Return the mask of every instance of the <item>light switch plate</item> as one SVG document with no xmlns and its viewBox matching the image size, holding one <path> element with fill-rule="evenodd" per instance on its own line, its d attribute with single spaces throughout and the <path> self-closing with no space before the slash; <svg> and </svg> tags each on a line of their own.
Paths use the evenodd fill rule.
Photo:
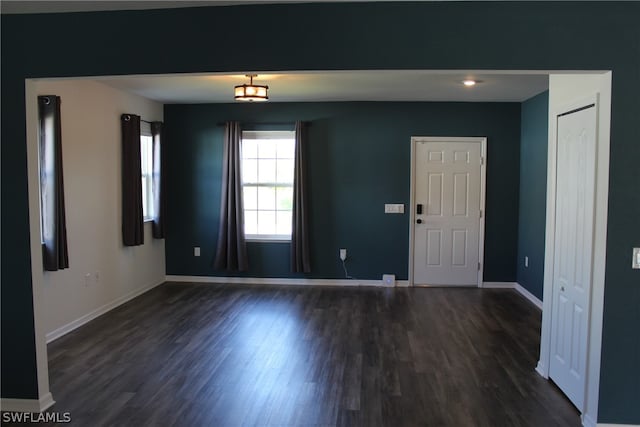
<svg viewBox="0 0 640 427">
<path fill-rule="evenodd" d="M 201 252 L 200 247 L 194 247 L 194 255 L 195 257 L 199 257 L 201 254 Z"/>
<path fill-rule="evenodd" d="M 400 214 L 404 213 L 404 204 L 385 204 L 385 213 L 388 214 L 392 213 L 396 214 Z"/>
<path fill-rule="evenodd" d="M 632 268 L 635 269 L 640 269 L 640 248 L 633 248 Z"/>
</svg>

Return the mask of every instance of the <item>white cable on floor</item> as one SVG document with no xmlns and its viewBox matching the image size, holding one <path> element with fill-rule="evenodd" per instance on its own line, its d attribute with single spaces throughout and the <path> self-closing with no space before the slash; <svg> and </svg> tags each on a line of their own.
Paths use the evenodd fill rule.
<svg viewBox="0 0 640 427">
<path fill-rule="evenodd" d="M 348 273 L 347 268 L 345 262 L 345 260 L 342 260 L 342 265 L 345 273 L 345 277 L 346 279 L 350 279 L 355 280 L 355 277 L 350 276 Z"/>
</svg>

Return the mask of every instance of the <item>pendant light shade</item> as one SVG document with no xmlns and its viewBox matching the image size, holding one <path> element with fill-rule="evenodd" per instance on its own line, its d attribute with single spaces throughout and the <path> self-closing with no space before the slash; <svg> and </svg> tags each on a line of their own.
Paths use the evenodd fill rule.
<svg viewBox="0 0 640 427">
<path fill-rule="evenodd" d="M 234 96 L 237 101 L 264 101 L 268 100 L 268 86 L 264 85 L 253 85 L 253 78 L 258 76 L 254 74 L 246 76 L 250 78 L 250 83 L 248 84 L 239 85 L 235 86 L 234 91 Z"/>
</svg>

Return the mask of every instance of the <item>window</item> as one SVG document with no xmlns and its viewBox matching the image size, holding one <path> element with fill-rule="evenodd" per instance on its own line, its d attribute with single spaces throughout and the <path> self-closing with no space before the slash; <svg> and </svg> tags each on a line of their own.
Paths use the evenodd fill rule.
<svg viewBox="0 0 640 427">
<path fill-rule="evenodd" d="M 54 234 L 55 221 L 52 217 L 55 204 L 55 188 L 54 184 L 55 176 L 54 172 L 55 150 L 55 144 L 54 140 L 55 126 L 53 114 L 48 114 L 41 112 L 39 134 L 39 169 L 40 179 L 39 183 L 40 195 L 41 244 L 45 245 L 45 237 L 50 240 Z"/>
<path fill-rule="evenodd" d="M 62 144 L 62 128 L 60 107 L 61 103 L 60 97 L 53 95 L 38 96 L 39 122 L 39 161 L 40 185 L 40 203 L 41 237 L 43 256 L 43 268 L 48 271 L 55 271 L 69 267 L 68 252 L 66 232 L 66 218 L 64 196 Z"/>
<path fill-rule="evenodd" d="M 153 191 L 153 140 L 151 135 L 144 132 L 140 135 L 141 147 L 141 175 L 143 215 L 145 221 L 149 221 L 153 220 L 154 214 Z"/>
<path fill-rule="evenodd" d="M 241 143 L 242 157 L 242 178 L 245 228 L 245 235 L 246 239 L 265 240 L 291 240 L 294 166 L 295 131 L 243 131 Z"/>
</svg>

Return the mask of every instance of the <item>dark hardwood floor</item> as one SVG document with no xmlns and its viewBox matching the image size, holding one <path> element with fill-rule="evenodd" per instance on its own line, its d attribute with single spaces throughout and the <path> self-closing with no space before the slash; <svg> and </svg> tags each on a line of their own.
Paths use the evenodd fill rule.
<svg viewBox="0 0 640 427">
<path fill-rule="evenodd" d="M 557 389 L 534 371 L 539 348 L 540 312 L 512 290 L 414 288 L 410 289 L 252 286 L 166 283 L 48 345 L 49 367 L 55 412 L 70 412 L 73 426 L 432 426 L 580 426 L 579 413 Z"/>
</svg>

